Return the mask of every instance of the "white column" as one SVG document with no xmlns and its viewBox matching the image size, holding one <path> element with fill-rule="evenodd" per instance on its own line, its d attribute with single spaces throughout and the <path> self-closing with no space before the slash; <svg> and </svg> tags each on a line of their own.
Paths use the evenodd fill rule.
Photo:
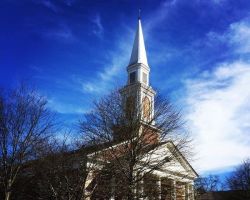
<svg viewBox="0 0 250 200">
<path fill-rule="evenodd" d="M 135 182 L 135 178 L 139 175 L 134 172 L 133 173 L 133 189 L 132 190 L 134 199 L 137 199 L 137 192 L 138 182 Z"/>
<path fill-rule="evenodd" d="M 137 190 L 136 185 L 134 185 L 133 192 L 134 199 L 137 199 Z"/>
<path fill-rule="evenodd" d="M 86 200 L 90 200 L 91 194 L 91 192 L 87 190 L 87 188 L 91 183 L 93 181 L 94 175 L 94 171 L 92 170 L 90 171 L 89 171 L 87 176 L 84 188 L 84 196 Z"/>
<path fill-rule="evenodd" d="M 189 198 L 191 199 L 189 200 L 194 200 L 195 199 L 194 196 L 194 188 L 193 184 L 190 184 L 190 193 L 191 193 Z"/>
<path fill-rule="evenodd" d="M 158 199 L 160 200 L 161 198 L 161 177 L 158 177 L 157 184 L 158 189 L 159 193 L 159 195 Z"/>
<path fill-rule="evenodd" d="M 190 194 L 189 187 L 189 183 L 186 183 L 185 186 L 185 200 L 190 200 Z"/>
<path fill-rule="evenodd" d="M 172 193 L 171 191 L 172 195 L 172 200 L 176 200 L 176 182 L 177 181 L 173 180 L 171 182 L 171 187 Z"/>
<path fill-rule="evenodd" d="M 115 198 L 115 179 L 113 176 L 111 179 L 111 196 L 110 200 L 114 200 Z"/>
<path fill-rule="evenodd" d="M 139 185 L 139 196 L 141 200 L 145 199 L 144 198 L 144 182 L 143 178 L 142 178 Z"/>
</svg>

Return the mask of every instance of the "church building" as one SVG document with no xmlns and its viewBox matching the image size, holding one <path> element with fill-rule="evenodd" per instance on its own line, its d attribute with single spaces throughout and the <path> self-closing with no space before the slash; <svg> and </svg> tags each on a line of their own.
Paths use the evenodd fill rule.
<svg viewBox="0 0 250 200">
<path fill-rule="evenodd" d="M 153 164 L 155 162 L 160 162 L 160 159 L 168 157 L 171 158 L 165 163 L 151 169 L 147 169 L 147 166 L 152 166 L 155 164 L 149 165 L 145 165 L 143 173 L 151 172 L 137 181 L 136 186 L 133 190 L 136 195 L 136 199 L 183 200 L 194 200 L 194 181 L 198 176 L 197 174 L 185 157 L 178 148 L 173 141 L 169 140 L 159 142 L 158 135 L 162 131 L 154 126 L 156 122 L 154 121 L 155 109 L 155 97 L 156 93 L 150 85 L 150 67 L 148 63 L 144 40 L 141 20 L 139 17 L 137 30 L 129 63 L 127 67 L 127 84 L 121 89 L 119 91 L 122 97 L 122 100 L 128 114 L 140 116 L 141 128 L 137 131 L 140 131 L 146 127 L 148 128 L 148 134 L 144 138 L 144 144 L 149 146 L 144 152 L 144 155 L 149 154 Z M 112 158 L 106 165 L 102 164 L 103 154 L 107 156 L 110 151 L 115 149 L 117 151 L 126 148 L 130 148 L 132 145 L 125 145 L 127 138 L 125 137 L 121 138 L 122 136 L 118 130 L 114 136 L 114 145 L 108 147 L 88 154 L 88 166 L 94 166 L 88 176 L 85 186 L 87 199 L 125 199 L 117 193 L 122 190 L 115 186 L 117 182 L 124 182 L 120 184 L 126 184 L 126 181 L 121 181 L 119 174 L 115 178 L 111 175 L 115 173 L 112 169 Z M 108 185 L 108 189 L 104 192 L 107 197 L 98 197 L 98 192 L 102 192 L 101 185 Z M 146 161 L 150 158 L 142 156 L 140 162 L 142 166 Z M 100 175 L 107 173 L 111 174 L 110 178 Z M 106 177 L 107 181 L 99 181 L 104 177 Z M 153 190 L 154 185 L 156 188 L 154 194 Z M 146 124 L 150 121 L 151 122 L 150 126 Z M 97 159 L 99 164 L 92 164 L 97 162 Z M 140 109 L 133 110 L 135 107 Z M 154 184 L 150 185 L 149 182 Z M 149 142 L 148 138 L 151 138 Z"/>
</svg>

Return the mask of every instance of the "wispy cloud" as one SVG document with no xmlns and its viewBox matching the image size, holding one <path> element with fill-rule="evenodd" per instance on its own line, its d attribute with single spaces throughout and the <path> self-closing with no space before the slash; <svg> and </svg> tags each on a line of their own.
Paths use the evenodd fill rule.
<svg viewBox="0 0 250 200">
<path fill-rule="evenodd" d="M 69 40 L 69 39 L 73 39 L 74 38 L 72 32 L 68 26 L 64 25 L 60 25 L 59 29 L 55 30 L 57 29 L 53 30 L 50 30 L 45 34 L 49 37 L 56 37 Z"/>
<path fill-rule="evenodd" d="M 53 27 L 49 28 L 47 27 L 43 29 L 43 28 L 40 27 L 40 29 L 35 31 L 35 32 L 43 37 L 50 38 L 48 39 L 53 39 L 64 42 L 72 42 L 76 41 L 76 38 L 72 31 L 68 25 L 64 23 L 58 23 L 52 28 Z"/>
<path fill-rule="evenodd" d="M 137 27 L 127 27 L 119 31 L 119 38 L 114 40 L 116 48 L 112 51 L 107 52 L 107 62 L 104 66 L 103 70 L 98 72 L 96 78 L 90 81 L 82 80 L 78 76 L 78 81 L 81 85 L 84 93 L 98 94 L 102 94 L 109 89 L 117 85 L 117 79 L 121 79 L 122 74 L 124 76 L 122 69 L 125 73 L 125 69 L 128 63 L 132 48 L 134 35 Z M 145 36 L 149 36 L 151 31 L 152 31 L 154 26 L 155 26 L 165 19 L 168 13 L 166 11 L 169 7 L 175 5 L 176 0 L 170 1 L 171 2 L 166 1 L 151 15 L 155 17 L 149 17 L 148 20 L 145 20 L 145 27 L 143 28 Z M 92 32 L 99 37 L 103 37 L 102 36 L 104 29 L 102 25 L 100 15 L 96 15 L 93 19 L 93 23 L 95 24 L 95 28 Z M 162 57 L 158 52 L 158 57 L 150 61 L 161 62 L 158 60 L 166 59 L 166 55 L 169 56 L 169 53 L 164 52 Z M 122 27 L 116 27 L 120 29 Z"/>
<path fill-rule="evenodd" d="M 43 72 L 43 69 L 40 67 L 36 65 L 29 65 L 29 68 L 34 71 L 34 72 L 39 73 Z"/>
<path fill-rule="evenodd" d="M 146 22 L 144 31 L 146 35 L 152 31 L 153 28 L 157 26 L 161 24 L 160 23 L 166 19 L 169 13 L 169 9 L 173 9 L 173 8 L 177 3 L 178 0 L 174 0 L 170 1 L 165 1 L 153 12 L 152 13 L 148 18 Z"/>
<path fill-rule="evenodd" d="M 212 0 L 213 3 L 220 5 L 226 1 L 227 0 Z"/>
<path fill-rule="evenodd" d="M 51 1 L 49 0 L 38 0 L 40 1 L 36 1 L 34 2 L 39 3 L 52 11 L 56 13 L 60 12 L 62 10 Z"/>
<path fill-rule="evenodd" d="M 228 37 L 231 42 L 232 45 L 234 45 L 237 52 L 238 53 L 250 53 L 250 17 L 246 19 L 245 20 L 238 23 L 235 23 L 230 26 L 230 32 L 228 33 Z"/>
<path fill-rule="evenodd" d="M 130 40 L 123 36 L 123 40 L 117 41 L 116 49 L 107 53 L 107 63 L 103 65 L 103 70 L 97 72 L 96 76 L 91 79 L 92 80 L 86 81 L 86 80 L 79 77 L 74 77 L 74 81 L 75 80 L 81 85 L 83 93 L 98 94 L 103 94 L 107 92 L 112 88 L 117 87 L 119 83 L 116 82 L 121 78 L 123 69 L 125 73 L 126 66 L 128 62 L 132 44 L 128 43 L 127 40 Z"/>
<path fill-rule="evenodd" d="M 72 6 L 75 2 L 77 0 L 64 0 L 64 3 L 68 6 Z"/>
<path fill-rule="evenodd" d="M 92 21 L 94 25 L 92 33 L 93 32 L 97 37 L 102 38 L 103 36 L 104 29 L 102 24 L 100 15 L 98 14 L 97 14 L 92 18 L 91 22 Z"/>
<path fill-rule="evenodd" d="M 228 167 L 235 165 L 245 158 L 250 155 L 250 138 L 248 137 L 250 128 L 249 120 L 250 122 L 250 91 L 249 87 L 250 83 L 250 64 L 245 62 L 238 61 L 233 63 L 226 63 L 219 65 L 213 72 L 203 72 L 200 76 L 195 79 L 190 79 L 186 81 L 187 91 L 187 95 L 186 99 L 189 109 L 189 113 L 187 118 L 190 123 L 190 127 L 196 139 L 196 149 L 199 153 L 198 156 L 197 167 L 203 171 L 212 170 Z"/>
<path fill-rule="evenodd" d="M 203 71 L 194 78 L 193 77 L 185 80 L 187 96 L 185 96 L 186 102 L 188 109 L 187 119 L 196 140 L 195 148 L 198 153 L 198 159 L 196 163 L 196 167 L 203 172 L 223 169 L 231 167 L 237 164 L 250 155 L 250 140 L 249 136 L 250 126 L 250 91 L 249 87 L 250 83 L 250 63 L 248 58 L 239 56 L 236 60 L 229 60 L 218 64 L 212 68 L 214 70 L 207 70 Z M 210 42 L 223 42 L 232 48 L 232 54 L 242 54 L 249 53 L 250 25 L 244 20 L 232 24 L 225 33 L 221 35 L 214 33 L 209 33 Z"/>
<path fill-rule="evenodd" d="M 48 101 L 49 108 L 54 111 L 61 114 L 82 114 L 86 112 L 88 112 L 88 110 L 86 108 L 74 105 L 75 104 L 63 103 L 61 101 L 57 100 L 54 98 L 49 98 Z"/>
<path fill-rule="evenodd" d="M 89 82 L 80 82 L 82 85 L 83 92 L 84 91 L 91 93 L 96 92 L 98 93 L 100 90 L 100 88 L 96 87 L 97 86 Z"/>
<path fill-rule="evenodd" d="M 119 33 L 119 37 L 115 34 L 113 35 L 112 40 L 115 47 L 113 50 L 107 49 L 104 53 L 105 55 L 102 61 L 100 61 L 102 64 L 104 66 L 91 77 L 83 77 L 76 75 L 72 76 L 72 80 L 74 80 L 82 88 L 82 92 L 90 94 L 94 96 L 102 95 L 114 88 L 119 86 L 119 80 L 125 79 L 124 75 L 126 71 L 126 67 L 128 63 L 130 54 L 132 49 L 133 41 L 135 30 L 129 29 L 131 28 L 126 26 L 117 27 L 117 32 Z M 102 30 L 102 25 L 98 22 L 100 17 L 96 17 L 96 23 Z"/>
<path fill-rule="evenodd" d="M 206 44 L 211 46 L 215 44 L 216 43 L 223 43 L 229 45 L 234 51 L 233 53 L 243 54 L 248 53 L 250 53 L 250 36 L 249 38 L 250 32 L 250 17 L 248 17 L 238 22 L 231 24 L 227 31 L 223 33 L 209 32 L 207 35 L 207 39 Z"/>
</svg>

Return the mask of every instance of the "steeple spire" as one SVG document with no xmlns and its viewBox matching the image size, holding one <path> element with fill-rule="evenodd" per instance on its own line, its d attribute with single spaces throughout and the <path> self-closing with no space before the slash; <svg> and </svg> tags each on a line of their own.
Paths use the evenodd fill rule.
<svg viewBox="0 0 250 200">
<path fill-rule="evenodd" d="M 138 26 L 134 42 L 133 47 L 129 64 L 129 66 L 136 64 L 142 64 L 148 67 L 147 57 L 145 47 L 143 33 L 141 24 L 140 13 L 140 9 L 139 11 L 138 22 Z"/>
<path fill-rule="evenodd" d="M 154 97 L 156 93 L 152 88 L 149 83 L 150 77 L 150 69 L 148 65 L 147 58 L 144 41 L 141 23 L 140 14 L 139 10 L 137 31 L 136 33 L 129 65 L 127 67 L 127 84 L 124 88 L 120 90 L 123 100 L 125 106 L 129 105 L 129 107 L 133 106 L 133 108 L 140 108 L 136 112 L 141 115 L 143 121 L 149 121 L 153 119 L 154 113 Z"/>
</svg>

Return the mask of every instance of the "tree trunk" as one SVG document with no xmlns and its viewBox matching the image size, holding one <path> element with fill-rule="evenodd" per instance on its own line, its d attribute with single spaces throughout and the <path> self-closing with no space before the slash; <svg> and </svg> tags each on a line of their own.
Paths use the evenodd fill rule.
<svg viewBox="0 0 250 200">
<path fill-rule="evenodd" d="M 10 198 L 11 192 L 9 191 L 7 192 L 5 192 L 5 200 L 10 200 Z"/>
<path fill-rule="evenodd" d="M 12 185 L 13 181 L 10 177 L 7 182 L 7 184 L 5 190 L 5 200 L 10 200 Z"/>
</svg>

